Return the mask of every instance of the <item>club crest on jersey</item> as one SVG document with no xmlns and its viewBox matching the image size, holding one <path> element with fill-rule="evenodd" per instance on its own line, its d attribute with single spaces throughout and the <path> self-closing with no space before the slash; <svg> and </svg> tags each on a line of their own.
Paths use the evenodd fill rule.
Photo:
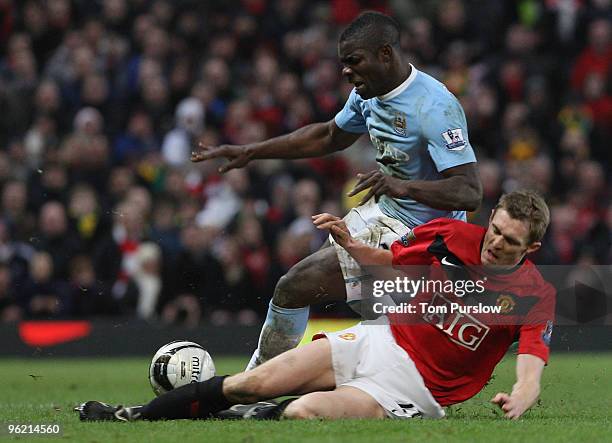
<svg viewBox="0 0 612 443">
<path fill-rule="evenodd" d="M 441 134 L 446 142 L 447 149 L 453 151 L 459 151 L 465 148 L 466 143 L 463 137 L 462 130 L 460 127 L 455 129 L 449 129 Z"/>
<path fill-rule="evenodd" d="M 499 308 L 500 306 L 500 311 L 498 311 L 502 314 L 507 314 L 513 311 L 514 307 L 515 307 L 516 303 L 512 297 L 513 296 L 509 295 L 502 294 L 497 298 L 496 303 Z"/>
<path fill-rule="evenodd" d="M 397 111 L 395 114 L 393 122 L 393 128 L 396 133 L 402 136 L 406 136 L 407 122 L 407 118 L 405 113 Z"/>
<path fill-rule="evenodd" d="M 546 326 L 542 333 L 542 339 L 544 343 L 548 346 L 550 346 L 550 344 L 553 328 L 553 322 L 549 319 L 546 324 Z"/>
</svg>

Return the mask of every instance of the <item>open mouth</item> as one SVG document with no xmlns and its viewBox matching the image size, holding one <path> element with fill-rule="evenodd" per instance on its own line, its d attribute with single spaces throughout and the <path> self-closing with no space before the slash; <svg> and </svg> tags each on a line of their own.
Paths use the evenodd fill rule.
<svg viewBox="0 0 612 443">
<path fill-rule="evenodd" d="M 366 85 L 362 82 L 355 82 L 353 83 L 356 89 L 361 89 Z"/>
<path fill-rule="evenodd" d="M 490 260 L 496 260 L 498 257 L 494 254 L 488 249 L 486 250 L 487 256 Z"/>
</svg>

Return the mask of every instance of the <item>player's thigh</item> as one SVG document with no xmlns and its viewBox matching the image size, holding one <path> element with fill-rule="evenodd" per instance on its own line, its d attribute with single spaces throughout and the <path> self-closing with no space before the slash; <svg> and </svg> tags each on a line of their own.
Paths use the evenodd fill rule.
<svg viewBox="0 0 612 443">
<path fill-rule="evenodd" d="M 288 418 L 327 418 L 331 419 L 354 418 L 385 418 L 386 414 L 384 410 L 373 397 L 357 388 L 348 386 L 341 386 L 333 391 L 327 392 L 315 392 L 305 395 L 291 403 L 285 411 L 284 415 Z"/>
<path fill-rule="evenodd" d="M 345 285 L 335 248 L 327 245 L 294 265 L 278 282 L 273 297 L 274 304 L 281 307 L 290 308 L 304 307 L 313 304 L 334 301 L 342 301 L 346 299 Z"/>
<path fill-rule="evenodd" d="M 284 395 L 294 395 L 334 389 L 335 385 L 335 380 L 332 362 L 331 347 L 327 339 L 320 339 L 283 353 L 252 370 L 237 374 L 227 378 L 224 384 L 224 392 L 231 395 L 233 399 L 243 402 L 248 401 L 255 401 L 273 398 Z"/>
</svg>

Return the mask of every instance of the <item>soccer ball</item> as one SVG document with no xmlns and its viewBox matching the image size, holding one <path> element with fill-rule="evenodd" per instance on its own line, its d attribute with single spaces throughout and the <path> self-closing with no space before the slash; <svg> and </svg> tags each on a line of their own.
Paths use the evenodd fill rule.
<svg viewBox="0 0 612 443">
<path fill-rule="evenodd" d="M 162 346 L 155 354 L 151 362 L 149 372 L 149 380 L 155 394 L 159 395 L 181 386 L 191 383 L 208 380 L 215 375 L 215 368 L 213 360 L 207 351 L 203 347 L 196 343 L 188 341 L 177 340 Z"/>
</svg>

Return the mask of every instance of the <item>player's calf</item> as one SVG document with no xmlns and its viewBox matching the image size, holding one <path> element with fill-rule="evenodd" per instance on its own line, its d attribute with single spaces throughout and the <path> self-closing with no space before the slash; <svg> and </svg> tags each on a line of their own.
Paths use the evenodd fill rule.
<svg viewBox="0 0 612 443">
<path fill-rule="evenodd" d="M 343 278 L 334 248 L 326 247 L 307 257 L 292 267 L 277 283 L 261 333 L 258 343 L 258 348 L 254 353 L 246 369 L 252 369 L 278 355 L 297 346 L 303 337 L 307 324 L 309 312 L 309 305 L 319 303 L 344 300 L 346 296 Z"/>
<path fill-rule="evenodd" d="M 226 379 L 223 388 L 224 396 L 229 399 L 234 403 L 240 403 L 244 404 L 257 402 L 262 399 L 273 398 L 272 391 L 273 387 L 269 385 L 269 377 L 266 376 L 266 371 L 261 368 L 257 368 L 257 371 L 249 371 L 237 374 Z"/>
</svg>

